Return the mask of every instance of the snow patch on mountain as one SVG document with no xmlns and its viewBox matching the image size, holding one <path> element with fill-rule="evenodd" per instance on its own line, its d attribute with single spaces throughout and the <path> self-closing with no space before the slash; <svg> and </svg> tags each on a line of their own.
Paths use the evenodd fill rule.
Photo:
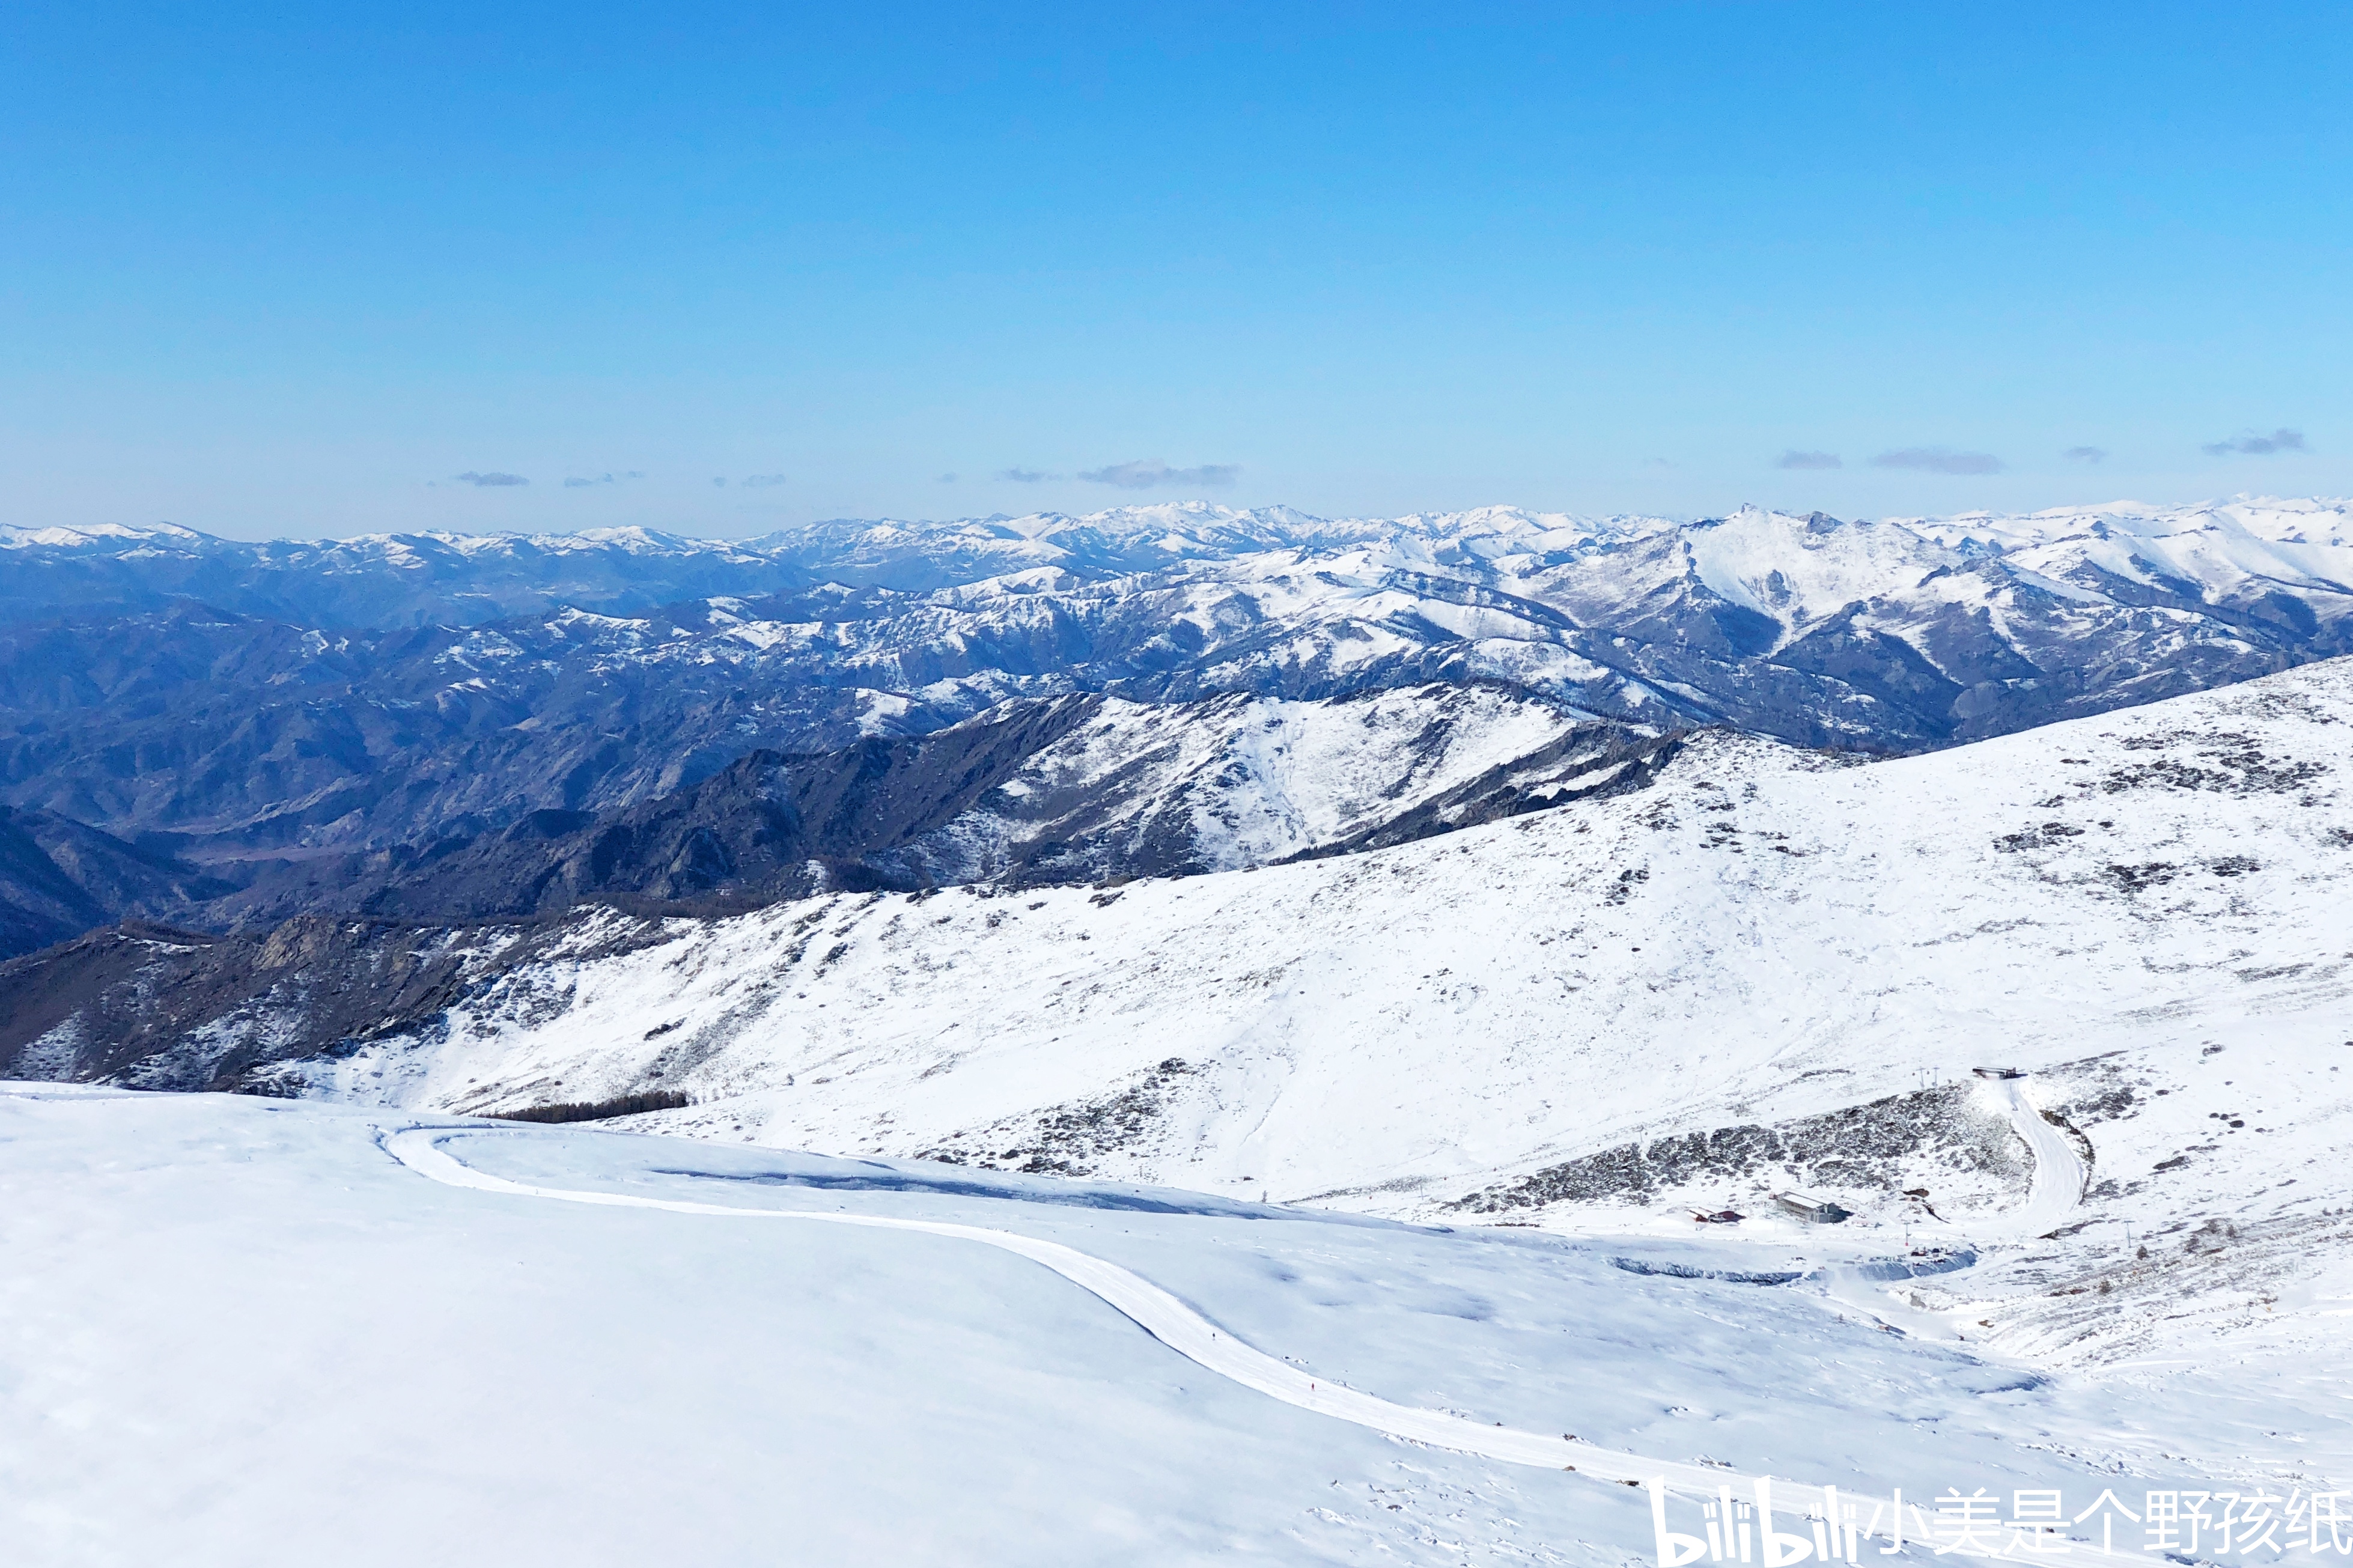
<svg viewBox="0 0 2353 1568">
<path fill-rule="evenodd" d="M 1597 793 L 1651 766 L 1646 736 L 1495 686 L 1425 686 L 1316 703 L 1234 696 L 1172 707 L 1104 700 L 1090 719 L 1037 753 L 973 809 L 905 852 L 935 882 L 979 881 L 1027 864 L 1037 877 L 1036 849 L 1063 844 L 1100 876 L 1125 880 L 1138 870 L 1229 871 L 1346 845 L 1366 835 L 1396 830 L 1400 839 L 1506 811 L 1527 809 L 1526 798 Z"/>
</svg>

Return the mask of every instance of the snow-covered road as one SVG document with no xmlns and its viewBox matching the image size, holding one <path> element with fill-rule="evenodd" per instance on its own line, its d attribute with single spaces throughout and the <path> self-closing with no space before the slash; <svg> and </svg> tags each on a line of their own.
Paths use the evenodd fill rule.
<svg viewBox="0 0 2353 1568">
<path fill-rule="evenodd" d="M 1953 1228 L 1973 1247 L 2040 1238 L 2060 1226 L 2080 1205 L 2088 1184 L 2088 1167 L 2070 1139 L 2042 1115 L 2027 1092 L 2028 1078 L 1992 1078 L 1988 1084 L 2031 1155 L 2031 1168 L 2026 1201 L 2003 1215 Z M 1832 1264 L 1820 1272 L 1820 1285 L 1830 1298 L 1859 1314 L 1911 1334 L 1956 1342 L 1968 1338 L 1952 1313 L 1915 1304 L 1904 1289 L 1891 1287 L 1884 1275 L 1861 1264 Z"/>
<path fill-rule="evenodd" d="M 2088 1167 L 2065 1132 L 2045 1119 L 2028 1096 L 2026 1078 L 1995 1079 L 2015 1130 L 2033 1154 L 2031 1184 L 2026 1202 L 2003 1218 L 2004 1235 L 2021 1239 L 2041 1237 L 2060 1225 L 2078 1207 L 2088 1184 Z"/>
<path fill-rule="evenodd" d="M 1222 1377 L 1293 1405 L 1415 1442 L 1514 1464 L 1567 1469 L 1604 1481 L 1659 1487 L 1701 1500 L 1755 1501 L 1760 1511 L 1851 1517 L 1857 1533 L 1889 1540 L 1927 1540 L 1929 1521 L 1916 1505 L 1907 1505 L 1900 1521 L 1894 1502 L 1773 1478 L 1751 1478 L 1692 1463 L 1646 1458 L 1575 1439 L 1478 1423 L 1445 1413 L 1404 1406 L 1316 1378 L 1231 1336 L 1177 1297 L 1125 1268 L 1058 1243 L 990 1227 L 854 1213 L 754 1209 L 636 1194 L 552 1187 L 508 1180 L 459 1161 L 445 1145 L 457 1138 L 530 1136 L 444 1124 L 406 1127 L 384 1137 L 385 1151 L 412 1172 L 446 1184 L 500 1194 L 724 1218 L 806 1220 L 936 1236 L 997 1247 L 1039 1263 L 1104 1301 L 1176 1352 Z M 1957 1552 L 1995 1562 L 2047 1562 L 2050 1542 L 2038 1552 L 2022 1542 Z M 2129 1551 L 2104 1551 L 2094 1542 L 2077 1541 L 2071 1554 L 2076 1560 L 2121 1565 L 2145 1560 Z M 1801 1533 L 1784 1533 L 1780 1568 L 1813 1556 L 1816 1542 Z M 2037 1194 L 2042 1191 L 2042 1147 L 2037 1142 Z M 1702 1542 L 1689 1537 L 1687 1563 L 1702 1553 Z"/>
</svg>

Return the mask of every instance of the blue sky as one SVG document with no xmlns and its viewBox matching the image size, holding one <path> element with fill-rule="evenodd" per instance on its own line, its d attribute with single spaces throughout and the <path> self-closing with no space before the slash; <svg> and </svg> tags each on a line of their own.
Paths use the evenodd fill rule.
<svg viewBox="0 0 2353 1568">
<path fill-rule="evenodd" d="M 2353 250 L 2353 21 L 2340 5 L 1486 5 L 927 7 L 35 4 L 10 8 L 0 110 L 0 521 L 176 521 L 231 535 L 641 524 L 732 535 L 830 515 L 974 515 L 1190 496 L 1358 515 L 1503 502 L 1582 511 L 1715 512 L 1746 500 L 1857 514 L 2353 489 L 2348 319 Z"/>
</svg>

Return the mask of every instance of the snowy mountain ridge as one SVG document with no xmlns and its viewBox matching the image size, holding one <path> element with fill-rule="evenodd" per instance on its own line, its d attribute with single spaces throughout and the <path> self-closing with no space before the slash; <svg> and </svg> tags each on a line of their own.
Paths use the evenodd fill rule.
<svg viewBox="0 0 2353 1568">
<path fill-rule="evenodd" d="M 1147 1137 L 1074 1157 L 1100 1173 L 1213 1187 L 1244 1171 L 1293 1191 L 1359 1191 L 1378 1209 L 1459 1197 L 1479 1183 L 1690 1119 L 1718 1100 L 1801 1116 L 1896 1090 L 1926 1046 L 1974 1063 L 1996 1018 L 2003 1058 L 2044 1067 L 2090 1054 L 2107 1030 L 2132 1043 L 2200 1039 L 2248 1005 L 2328 1028 L 2324 1003 L 2349 992 L 2332 902 L 2353 867 L 2353 822 L 2341 773 L 2353 672 L 2342 660 L 2258 683 L 1915 759 L 1841 767 L 1752 738 L 1697 737 L 1647 790 L 1342 860 L 1129 886 L 1113 898 L 1041 889 L 1020 909 L 973 893 L 818 899 L 715 923 L 675 922 L 636 954 L 512 974 L 436 1031 L 299 1073 L 317 1091 L 471 1111 L 543 1093 L 584 1099 L 659 1082 L 721 1098 L 678 1124 L 736 1123 L 768 1143 L 906 1153 L 961 1144 L 990 1161 L 1071 1107 L 1119 1095 L 1173 1055 L 1188 1064 Z M 1624 1076 L 1651 1043 L 1720 1089 Z M 2109 994 L 2094 1016 L 2063 1004 L 2090 962 Z M 571 999 L 541 1025 L 527 996 Z M 1529 1114 L 1499 1122 L 1499 1102 L 1516 1098 Z M 600 915 L 576 928 L 593 948 Z"/>
<path fill-rule="evenodd" d="M 347 577 L 376 570 L 425 578 L 454 567 L 524 569 L 606 557 L 771 569 L 768 589 L 828 583 L 916 591 L 1052 567 L 1090 579 L 1268 552 L 1394 544 L 1401 563 L 1493 562 L 1521 576 L 1668 534 L 1686 540 L 1697 578 L 1712 591 L 1767 614 L 1795 590 L 1821 615 L 1843 603 L 1915 586 L 1923 574 L 1985 556 L 2042 552 L 2027 567 L 2061 580 L 2086 563 L 2137 580 L 2194 582 L 2223 592 L 2248 579 L 2346 589 L 2353 502 L 2243 497 L 2170 507 L 2126 501 L 2012 515 L 1979 512 L 1847 523 L 1746 506 L 1723 518 L 1685 521 L 1640 515 L 1591 518 L 1499 506 L 1378 519 L 1325 519 L 1282 506 L 1239 510 L 1199 501 L 957 520 L 841 520 L 812 523 L 743 541 L 711 540 L 629 526 L 562 534 L 384 533 L 316 542 L 234 542 L 175 525 L 0 526 L 0 549 L 67 558 L 238 562 L 267 576 Z M 444 613 L 462 624 L 498 604 L 496 586 L 455 584 Z M 1865 547 L 1809 561 L 1840 528 L 1860 530 Z M 542 593 L 598 591 L 593 580 L 543 584 Z M 666 601 L 638 594 L 632 600 L 646 608 Z M 203 580 L 174 592 L 224 585 Z"/>
<path fill-rule="evenodd" d="M 915 889 L 984 880 L 1011 887 L 1127 881 L 1142 876 L 1191 875 L 1391 844 L 1646 784 L 1678 742 L 1614 724 L 1590 722 L 1523 692 L 1488 686 L 1437 684 L 1311 703 L 1234 695 L 1180 704 L 1137 704 L 1093 694 L 1004 704 L 962 724 L 911 738 L 870 737 L 837 752 L 797 756 L 754 752 L 694 785 L 614 813 L 538 811 L 505 831 L 434 844 L 422 853 L 316 856 L 280 866 L 247 888 L 216 887 L 203 904 L 181 895 L 126 913 L 249 932 L 301 913 L 338 912 L 441 922 L 550 914 L 586 900 L 658 901 L 701 911 L 834 889 Z"/>
</svg>

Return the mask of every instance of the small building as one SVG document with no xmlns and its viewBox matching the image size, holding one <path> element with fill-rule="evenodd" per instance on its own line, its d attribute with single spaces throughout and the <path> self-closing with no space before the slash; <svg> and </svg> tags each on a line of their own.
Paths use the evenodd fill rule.
<svg viewBox="0 0 2353 1568">
<path fill-rule="evenodd" d="M 1841 1223 L 1852 1217 L 1851 1212 L 1834 1203 L 1795 1192 L 1777 1194 L 1775 1201 L 1782 1209 L 1810 1223 L 1825 1224 Z"/>
</svg>

